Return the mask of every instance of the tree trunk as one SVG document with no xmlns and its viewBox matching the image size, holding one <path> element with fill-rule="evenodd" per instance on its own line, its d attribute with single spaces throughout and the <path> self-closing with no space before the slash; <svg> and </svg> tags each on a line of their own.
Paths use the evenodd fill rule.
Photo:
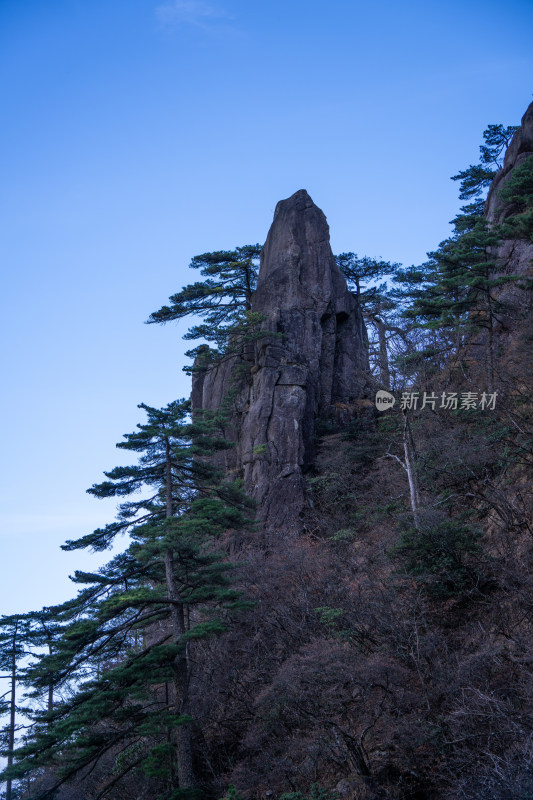
<svg viewBox="0 0 533 800">
<path fill-rule="evenodd" d="M 377 330 L 379 346 L 379 356 L 380 378 L 381 382 L 385 388 L 390 391 L 391 387 L 391 381 L 390 370 L 387 346 L 386 333 L 387 328 L 385 323 L 378 317 L 374 317 L 373 320 Z"/>
<path fill-rule="evenodd" d="M 489 290 L 487 299 L 488 311 L 488 318 L 487 322 L 488 326 L 488 338 L 486 359 L 487 369 L 487 384 L 488 393 L 490 394 L 494 392 L 494 344 L 493 315 L 492 304 Z"/>
<path fill-rule="evenodd" d="M 176 753 L 179 787 L 183 789 L 195 787 L 195 780 L 193 766 L 191 736 L 191 723 L 185 723 L 178 726 L 176 732 Z M 178 643 L 186 631 L 184 612 L 184 608 L 175 579 L 173 559 L 171 551 L 167 549 L 164 556 L 165 564 L 165 573 L 168 596 L 171 606 L 171 619 L 174 641 Z M 181 715 L 189 715 L 190 711 L 188 685 L 189 681 L 187 645 L 176 657 L 173 666 L 176 712 Z M 166 449 L 166 519 L 173 517 L 172 485 L 171 454 L 169 439 L 165 441 Z"/>
<path fill-rule="evenodd" d="M 48 688 L 48 696 L 47 709 L 49 714 L 52 712 L 53 708 L 54 683 L 50 680 Z M 49 650 L 50 656 L 52 653 L 52 649 L 49 645 Z"/>
<path fill-rule="evenodd" d="M 50 680 L 48 686 L 48 693 L 47 710 L 50 715 L 53 709 L 53 701 L 54 685 L 52 680 Z M 49 654 L 51 656 L 53 652 L 52 643 L 52 637 L 49 631 L 42 622 L 44 628 L 45 628 Z"/>
<path fill-rule="evenodd" d="M 13 635 L 13 643 L 11 667 L 11 686 L 10 709 L 10 723 L 8 739 L 8 751 L 7 764 L 8 768 L 12 766 L 13 758 L 15 731 L 16 697 L 16 644 L 18 628 L 18 623 L 15 623 Z M 5 800 L 11 800 L 12 796 L 12 781 L 10 777 L 6 783 L 6 791 Z"/>
<path fill-rule="evenodd" d="M 415 464 L 415 454 L 410 426 L 406 414 L 403 433 L 403 439 L 405 462 L 409 485 L 411 502 L 414 524 L 417 531 L 420 527 L 420 517 L 419 513 L 420 505 L 420 501 L 418 481 Z"/>
</svg>

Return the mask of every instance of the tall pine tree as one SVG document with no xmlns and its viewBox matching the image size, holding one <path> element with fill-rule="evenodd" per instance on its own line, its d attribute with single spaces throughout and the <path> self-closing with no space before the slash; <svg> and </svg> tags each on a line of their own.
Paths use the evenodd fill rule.
<svg viewBox="0 0 533 800">
<path fill-rule="evenodd" d="M 480 148 L 480 162 L 460 172 L 451 179 L 460 181 L 460 199 L 472 201 L 463 206 L 453 222 L 453 235 L 439 244 L 439 248 L 429 254 L 429 261 L 420 268 L 424 283 L 423 287 L 412 286 L 412 302 L 403 314 L 414 323 L 433 332 L 433 347 L 427 347 L 425 353 L 432 358 L 436 354 L 453 352 L 458 356 L 466 343 L 481 348 L 485 356 L 486 386 L 491 393 L 494 389 L 495 373 L 495 332 L 505 310 L 501 297 L 500 286 L 518 279 L 512 274 L 498 274 L 495 253 L 501 238 L 501 229 L 490 227 L 484 217 L 484 195 L 501 163 L 501 159 L 517 127 L 490 124 L 483 134 L 484 143 Z M 409 278 L 400 272 L 395 279 L 406 288 Z"/>
<path fill-rule="evenodd" d="M 189 328 L 184 338 L 189 340 L 202 339 L 215 344 L 215 354 L 225 353 L 232 342 L 232 351 L 238 351 L 240 341 L 254 331 L 259 318 L 251 312 L 252 298 L 257 282 L 261 246 L 257 244 L 238 247 L 233 251 L 217 251 L 196 256 L 191 260 L 190 268 L 199 270 L 204 279 L 188 285 L 169 298 L 171 302 L 149 316 L 148 323 L 164 323 L 190 316 L 201 316 L 204 321 Z M 187 355 L 195 357 L 199 348 L 194 348 Z"/>
<path fill-rule="evenodd" d="M 54 651 L 44 655 L 27 673 L 37 692 L 52 684 L 58 692 L 67 685 L 74 689 L 45 712 L 36 712 L 34 730 L 25 745 L 17 751 L 17 764 L 7 772 L 11 777 L 32 774 L 37 766 L 51 768 L 56 777 L 37 797 L 50 797 L 56 787 L 111 753 L 115 758 L 115 770 L 100 789 L 102 796 L 134 768 L 154 777 L 168 799 L 197 786 L 193 757 L 192 720 L 189 696 L 191 642 L 224 631 L 226 615 L 243 605 L 229 578 L 230 566 L 213 548 L 213 542 L 222 531 L 244 525 L 250 504 L 236 485 L 225 483 L 205 458 L 216 447 L 226 446 L 209 429 L 208 423 L 189 425 L 188 402 L 180 401 L 158 410 L 142 404 L 149 419 L 117 446 L 140 454 L 137 466 L 119 467 L 105 473 L 107 479 L 87 490 L 96 497 L 136 497 L 121 503 L 116 521 L 79 540 L 67 542 L 63 549 L 91 548 L 99 551 L 111 546 L 118 534 L 129 533 L 130 545 L 96 573 L 75 572 L 74 581 L 83 586 L 77 598 L 47 612 L 50 619 L 64 628 Z"/>
</svg>

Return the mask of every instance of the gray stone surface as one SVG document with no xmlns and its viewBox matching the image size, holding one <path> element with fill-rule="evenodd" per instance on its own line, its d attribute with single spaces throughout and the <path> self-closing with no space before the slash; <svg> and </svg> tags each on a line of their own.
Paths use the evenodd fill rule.
<svg viewBox="0 0 533 800">
<path fill-rule="evenodd" d="M 512 280 L 507 280 L 492 289 L 492 295 L 502 304 L 495 319 L 494 331 L 495 337 L 495 376 L 499 392 L 502 388 L 498 381 L 503 371 L 508 391 L 514 374 L 519 382 L 523 367 L 522 361 L 524 356 L 522 340 L 533 310 L 532 292 L 524 289 L 522 281 L 515 281 L 515 277 L 533 277 L 533 241 L 518 239 L 508 239 L 500 242 L 497 247 L 489 248 L 489 253 L 496 266 L 491 278 L 513 276 Z M 505 155 L 503 167 L 496 174 L 490 187 L 485 205 L 485 215 L 490 226 L 497 226 L 516 210 L 501 201 L 500 192 L 509 179 L 514 169 L 533 153 L 533 102 L 525 112 L 520 127 L 514 135 Z M 481 330 L 471 341 L 466 353 L 472 365 L 477 365 L 483 380 L 487 380 L 486 373 L 487 351 L 489 340 L 487 330 Z"/>
<path fill-rule="evenodd" d="M 505 155 L 503 168 L 498 171 L 491 185 L 485 206 L 485 214 L 490 225 L 502 222 L 508 214 L 512 213 L 513 209 L 502 203 L 499 193 L 509 179 L 513 170 L 533 154 L 533 103 L 531 103 L 522 118 L 521 125 L 515 134 Z M 515 240 L 505 240 L 494 252 L 498 266 L 498 274 L 532 277 L 533 273 L 533 241 Z M 506 283 L 498 293 L 498 297 L 508 310 L 501 315 L 500 333 L 512 335 L 520 319 L 531 307 L 531 293 L 524 291 L 513 283 Z"/>
<path fill-rule="evenodd" d="M 193 408 L 217 408 L 231 390 L 232 413 L 228 426 L 227 437 L 237 442 L 236 447 L 225 454 L 225 468 L 244 477 L 246 489 L 258 501 L 258 516 L 267 529 L 286 533 L 297 532 L 301 526 L 301 515 L 307 503 L 304 474 L 313 461 L 316 420 L 335 415 L 338 405 L 344 411 L 366 395 L 368 376 L 368 349 L 365 329 L 357 301 L 349 291 L 332 255 L 326 217 L 303 189 L 277 205 L 272 225 L 263 250 L 257 289 L 253 297 L 252 310 L 264 316 L 261 327 L 264 334 L 247 353 L 248 369 L 245 376 L 234 377 L 239 360 L 234 358 L 193 379 Z"/>
<path fill-rule="evenodd" d="M 485 213 L 489 221 L 499 223 L 505 217 L 507 209 L 500 201 L 498 194 L 507 181 L 512 170 L 521 164 L 528 157 L 533 154 L 533 103 L 531 103 L 522 118 L 520 128 L 515 134 L 506 152 L 503 168 L 498 171 L 490 187 L 485 207 Z"/>
</svg>

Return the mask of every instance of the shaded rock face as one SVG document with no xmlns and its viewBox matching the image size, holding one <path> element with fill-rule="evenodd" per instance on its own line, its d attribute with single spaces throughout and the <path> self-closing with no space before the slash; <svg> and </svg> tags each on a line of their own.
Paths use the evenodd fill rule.
<svg viewBox="0 0 533 800">
<path fill-rule="evenodd" d="M 489 191 L 485 207 L 485 214 L 489 222 L 499 223 L 507 216 L 508 208 L 500 200 L 498 196 L 499 191 L 504 187 L 513 169 L 523 163 L 529 156 L 533 155 L 533 103 L 531 103 L 522 118 L 520 127 L 513 137 L 505 155 L 503 168 L 498 171 L 494 178 Z"/>
<path fill-rule="evenodd" d="M 492 288 L 491 294 L 501 304 L 494 318 L 492 350 L 494 358 L 496 389 L 512 392 L 523 383 L 524 366 L 531 363 L 530 338 L 533 334 L 533 303 L 532 292 L 523 288 L 524 282 L 514 278 L 533 278 L 533 243 L 530 239 L 502 239 L 497 246 L 489 248 L 489 254 L 496 266 L 491 278 L 511 278 Z M 496 173 L 489 190 L 484 211 L 489 226 L 497 226 L 516 211 L 511 204 L 503 202 L 500 193 L 511 177 L 514 170 L 533 154 L 533 102 L 523 116 L 520 128 L 515 133 L 505 155 L 503 167 Z M 478 370 L 480 385 L 487 385 L 487 355 L 491 346 L 488 329 L 486 329 L 479 332 L 472 340 L 467 350 L 468 359 Z"/>
<path fill-rule="evenodd" d="M 490 224 L 498 224 L 504 221 L 514 210 L 500 200 L 499 193 L 510 177 L 514 169 L 520 165 L 529 157 L 533 155 L 533 103 L 531 103 L 522 118 L 520 127 L 516 132 L 506 152 L 503 167 L 495 176 L 490 188 L 485 206 L 485 216 Z M 519 239 L 505 240 L 494 250 L 501 274 L 510 274 L 520 276 L 533 276 L 533 242 Z M 502 317 L 504 330 L 512 334 L 518 319 L 531 308 L 531 293 L 523 291 L 511 283 L 503 287 L 498 296 L 500 300 L 508 306 L 509 312 Z"/>
<path fill-rule="evenodd" d="M 246 489 L 258 503 L 258 514 L 267 529 L 291 532 L 301 528 L 301 516 L 307 504 L 304 474 L 313 461 L 316 421 L 336 414 L 341 409 L 353 408 L 368 392 L 368 350 L 366 332 L 358 304 L 337 267 L 329 244 L 329 228 L 324 214 L 303 189 L 277 205 L 273 222 L 263 249 L 257 288 L 252 301 L 252 311 L 263 315 L 261 327 L 264 334 L 241 360 L 231 359 L 204 373 L 197 373 L 193 381 L 193 409 L 216 409 L 231 392 L 232 411 L 227 436 L 238 444 L 225 454 L 225 467 L 244 476 Z M 236 367 L 242 367 L 248 365 L 246 377 L 236 377 Z"/>
</svg>

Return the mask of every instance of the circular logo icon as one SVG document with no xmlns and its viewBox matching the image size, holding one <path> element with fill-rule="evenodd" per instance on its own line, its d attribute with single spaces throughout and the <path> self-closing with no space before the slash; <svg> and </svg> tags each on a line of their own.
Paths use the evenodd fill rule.
<svg viewBox="0 0 533 800">
<path fill-rule="evenodd" d="M 384 390 L 380 390 L 376 393 L 375 402 L 376 406 L 379 411 L 385 411 L 393 407 L 395 403 L 395 397 L 390 393 Z"/>
</svg>

